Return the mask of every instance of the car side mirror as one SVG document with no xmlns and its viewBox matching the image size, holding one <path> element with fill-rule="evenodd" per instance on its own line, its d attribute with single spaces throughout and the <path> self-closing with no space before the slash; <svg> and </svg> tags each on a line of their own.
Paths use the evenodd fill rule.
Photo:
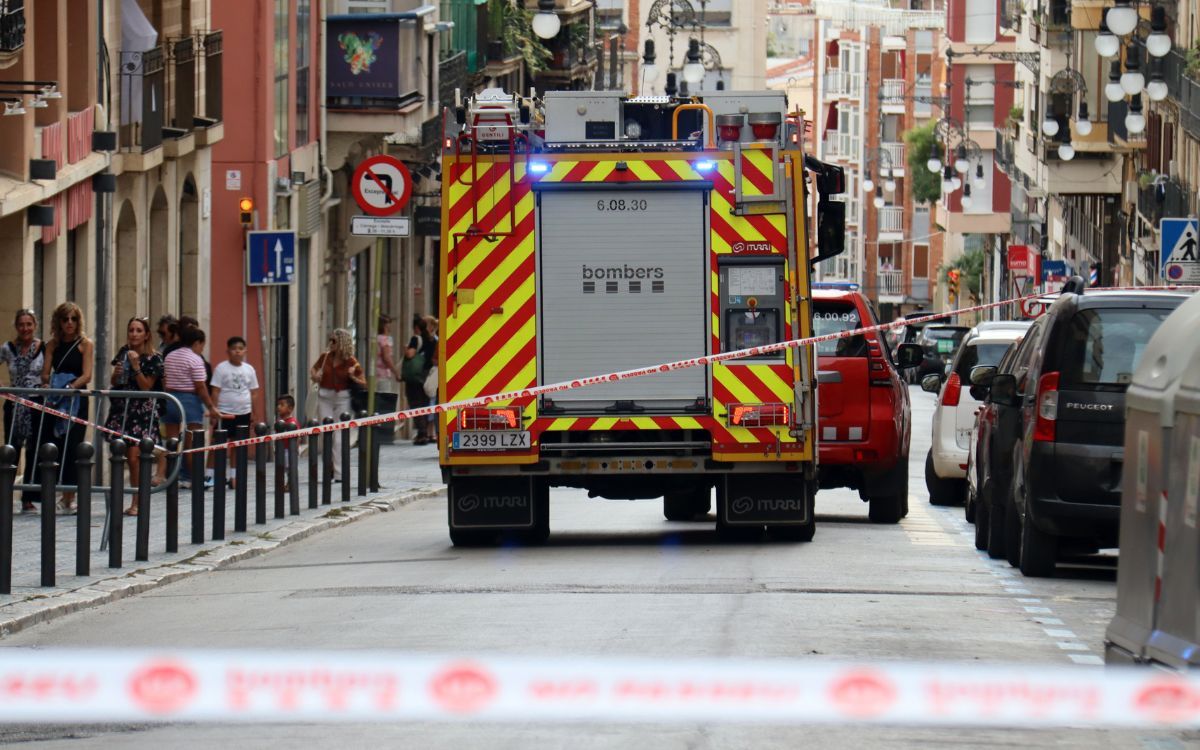
<svg viewBox="0 0 1200 750">
<path fill-rule="evenodd" d="M 901 369 L 908 369 L 920 365 L 924 357 L 923 351 L 920 345 L 909 343 L 904 343 L 899 345 L 896 356 L 897 363 L 897 367 Z"/>
<path fill-rule="evenodd" d="M 982 386 L 986 387 L 990 385 L 997 372 L 997 367 L 989 365 L 980 365 L 971 369 L 969 379 L 973 386 Z"/>
<path fill-rule="evenodd" d="M 996 374 L 991 381 L 989 397 L 992 402 L 1004 406 L 1017 406 L 1019 402 L 1017 393 L 1018 386 L 1016 377 L 1010 374 Z"/>
<path fill-rule="evenodd" d="M 969 389 L 970 395 L 977 401 L 984 401 L 988 397 L 989 389 L 987 386 L 973 385 Z"/>
<path fill-rule="evenodd" d="M 934 373 L 925 376 L 921 381 L 921 386 L 923 391 L 936 394 L 940 389 L 942 380 L 939 374 Z"/>
</svg>

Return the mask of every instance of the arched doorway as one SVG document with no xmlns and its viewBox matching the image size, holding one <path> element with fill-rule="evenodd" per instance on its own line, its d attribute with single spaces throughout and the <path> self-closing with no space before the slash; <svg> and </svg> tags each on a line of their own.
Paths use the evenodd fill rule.
<svg viewBox="0 0 1200 750">
<path fill-rule="evenodd" d="M 124 342 L 124 331 L 125 323 L 138 312 L 141 271 L 138 261 L 137 232 L 137 218 L 132 202 L 127 199 L 120 207 L 116 228 L 115 298 L 114 308 L 116 317 L 112 329 L 115 333 L 114 342 Z"/>
<path fill-rule="evenodd" d="M 199 319 L 201 282 L 200 275 L 199 206 L 197 185 L 190 173 L 183 181 L 180 193 L 179 214 L 179 236 L 178 289 L 179 313 Z"/>
<path fill-rule="evenodd" d="M 153 318 L 168 312 L 173 312 L 169 281 L 171 267 L 170 260 L 171 250 L 169 228 L 169 206 L 164 189 L 160 184 L 156 190 L 150 206 L 148 243 L 149 247 L 149 313 Z"/>
</svg>

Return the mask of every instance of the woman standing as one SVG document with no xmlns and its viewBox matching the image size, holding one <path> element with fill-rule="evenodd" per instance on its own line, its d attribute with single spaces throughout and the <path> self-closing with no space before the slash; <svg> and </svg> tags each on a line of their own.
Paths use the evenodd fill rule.
<svg viewBox="0 0 1200 750">
<path fill-rule="evenodd" d="M 354 342 L 349 330 L 338 328 L 330 335 L 328 351 L 321 354 L 310 370 L 310 379 L 318 385 L 318 418 L 322 420 L 327 417 L 339 421 L 341 413 L 350 413 L 351 383 L 365 388 L 366 383 L 362 367 L 354 356 Z M 334 481 L 342 481 L 341 450 L 333 450 Z"/>
<path fill-rule="evenodd" d="M 0 347 L 0 362 L 7 366 L 11 386 L 21 388 L 35 388 L 39 386 L 43 363 L 45 345 L 36 337 L 37 317 L 32 309 L 24 309 L 18 312 L 13 323 L 17 336 Z M 23 479 L 24 484 L 35 484 L 35 458 L 38 437 L 35 422 L 33 409 L 5 400 L 3 414 L 5 441 L 16 449 L 18 460 L 24 446 L 25 460 Z M 40 499 L 37 491 L 29 491 L 22 494 L 22 513 L 31 513 L 37 511 L 34 503 Z"/>
<path fill-rule="evenodd" d="M 376 386 L 376 411 L 384 413 L 396 412 L 399 391 L 398 386 L 402 375 L 394 361 L 394 340 L 391 334 L 392 319 L 386 315 L 380 315 L 377 330 L 377 355 L 375 364 Z"/>
<path fill-rule="evenodd" d="M 413 334 L 406 348 L 404 356 L 406 363 L 403 369 L 408 408 L 419 408 L 429 405 L 429 400 L 424 391 L 424 380 L 432 366 L 436 349 L 436 341 L 430 332 L 426 320 L 419 315 L 413 315 Z M 423 445 L 430 442 L 429 423 L 428 418 L 422 417 L 414 421 L 417 434 L 413 440 L 413 445 Z"/>
<path fill-rule="evenodd" d="M 83 389 L 91 383 L 93 372 L 94 344 L 86 336 L 82 311 L 73 301 L 62 302 L 54 311 L 51 320 L 51 339 L 47 342 L 41 377 L 42 386 L 63 389 Z M 73 421 L 55 419 L 53 443 L 59 448 L 60 484 L 68 486 L 76 485 L 75 449 L 86 438 L 86 427 Z M 61 396 L 47 399 L 51 406 L 86 421 L 89 414 L 89 399 L 78 396 Z M 65 491 L 59 503 L 59 512 L 70 515 L 76 512 L 74 491 Z"/>
<path fill-rule="evenodd" d="M 127 323 L 127 342 L 112 361 L 113 370 L 110 376 L 110 384 L 114 390 L 141 391 L 154 390 L 163 372 L 163 359 L 152 346 L 149 318 L 134 316 Z M 155 399 L 112 398 L 106 428 L 122 433 L 132 444 L 127 453 L 131 487 L 138 487 L 140 455 L 137 445 L 143 437 L 149 437 L 157 443 L 161 403 Z M 137 513 L 136 498 L 124 513 L 131 516 Z"/>
</svg>

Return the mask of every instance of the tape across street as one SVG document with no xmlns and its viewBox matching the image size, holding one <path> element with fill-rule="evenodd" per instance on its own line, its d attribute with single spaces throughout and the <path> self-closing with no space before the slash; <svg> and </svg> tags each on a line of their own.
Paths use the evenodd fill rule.
<svg viewBox="0 0 1200 750">
<path fill-rule="evenodd" d="M 164 721 L 298 721 L 661 722 L 971 726 L 1200 727 L 1200 681 L 1143 669 L 1007 666 L 941 663 L 842 663 L 819 660 L 692 660 L 537 658 L 349 652 L 6 650 L 0 665 L 0 723 Z"/>
<path fill-rule="evenodd" d="M 472 407 L 576 389 L 588 386 L 755 356 L 759 356 L 861 335 L 870 332 L 881 332 L 1014 304 L 1022 304 L 1028 300 L 1045 297 L 1042 292 L 1029 295 L 865 327 L 704 356 L 532 387 L 515 391 L 493 394 L 417 408 L 293 430 L 285 432 L 228 441 L 224 443 L 185 450 L 182 454 L 201 453 L 303 437 L 323 433 L 385 424 Z M 122 437 L 113 431 L 10 394 L 0 393 L 0 397 L 84 425 L 89 425 L 104 433 Z M 1200 287 L 1165 286 L 1161 287 L 1136 287 L 1140 291 L 1195 291 Z M 156 450 L 164 452 L 163 446 L 156 446 Z"/>
</svg>

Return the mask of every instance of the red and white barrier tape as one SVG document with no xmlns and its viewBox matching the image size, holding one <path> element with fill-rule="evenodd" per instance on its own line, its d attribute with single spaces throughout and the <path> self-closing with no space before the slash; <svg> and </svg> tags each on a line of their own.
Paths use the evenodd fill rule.
<svg viewBox="0 0 1200 750">
<path fill-rule="evenodd" d="M 590 386 L 754 356 L 759 356 L 861 335 L 870 332 L 880 332 L 1020 303 L 1027 300 L 1052 297 L 1058 293 L 1035 293 L 1029 295 L 860 328 L 709 355 L 644 367 L 549 384 L 497 394 L 488 395 L 328 424 L 302 428 L 286 432 L 245 438 L 216 445 L 187 449 L 184 454 L 212 451 L 304 437 L 328 432 L 379 425 L 466 408 L 560 392 Z M 1200 287 L 1164 286 L 1120 288 L 1114 290 L 1162 291 L 1193 291 Z M 36 409 L 51 412 L 47 407 L 7 394 L 0 394 L 0 398 L 16 401 Z M 103 426 L 72 418 L 76 422 L 90 425 L 106 433 L 117 435 Z"/>
<path fill-rule="evenodd" d="M 0 723 L 165 721 L 244 721 L 647 722 L 1049 727 L 1200 727 L 1200 680 L 1143 669 L 1050 667 L 885 662 L 870 664 L 788 660 L 684 660 L 487 657 L 348 652 L 6 650 L 0 665 Z"/>
</svg>

